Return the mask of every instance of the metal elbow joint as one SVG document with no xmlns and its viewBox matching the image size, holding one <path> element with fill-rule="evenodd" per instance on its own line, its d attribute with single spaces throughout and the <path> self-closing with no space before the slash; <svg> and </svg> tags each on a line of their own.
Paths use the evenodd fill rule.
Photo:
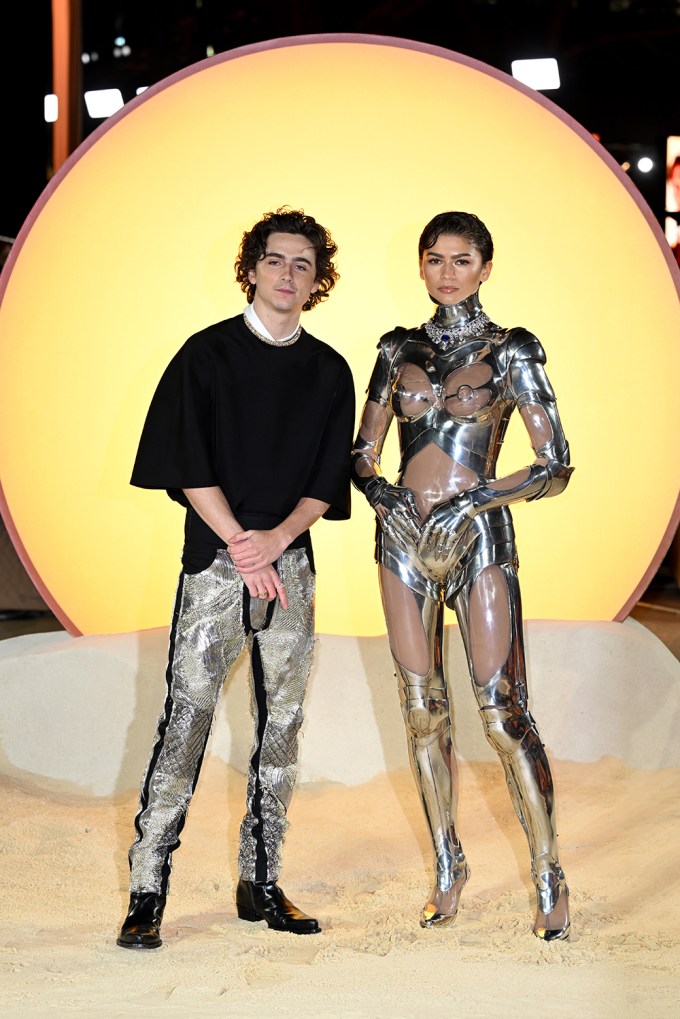
<svg viewBox="0 0 680 1019">
<path fill-rule="evenodd" d="M 556 459 L 551 459 L 544 465 L 532 467 L 532 471 L 536 471 L 537 477 L 539 473 L 543 475 L 543 483 L 539 491 L 528 497 L 526 501 L 534 501 L 541 498 L 550 497 L 561 494 L 567 486 L 574 468 Z"/>
</svg>

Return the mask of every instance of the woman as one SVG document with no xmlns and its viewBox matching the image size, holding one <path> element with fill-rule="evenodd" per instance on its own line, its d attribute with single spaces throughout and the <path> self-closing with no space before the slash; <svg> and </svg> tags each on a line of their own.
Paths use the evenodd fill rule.
<svg viewBox="0 0 680 1019">
<path fill-rule="evenodd" d="M 559 862 L 551 771 L 534 721 L 528 711 L 517 556 L 509 504 L 562 492 L 572 471 L 552 389 L 544 371 L 545 355 L 537 338 L 523 328 L 504 329 L 490 322 L 479 302 L 479 289 L 492 270 L 493 241 L 485 225 L 473 213 L 447 212 L 437 215 L 423 230 L 419 244 L 420 274 L 436 307 L 433 317 L 418 329 L 397 328 L 382 337 L 353 454 L 353 484 L 366 495 L 377 515 L 376 556 L 388 635 L 397 673 L 413 771 L 421 795 L 436 854 L 436 884 L 420 920 L 424 928 L 452 922 L 470 873 L 456 829 L 457 777 L 446 682 L 442 666 L 443 605 L 455 609 L 465 645 L 471 677 L 486 736 L 501 758 L 512 801 L 528 839 L 538 903 L 534 933 L 544 940 L 564 939 L 569 935 L 568 888 Z M 533 465 L 496 480 L 496 463 L 509 418 L 516 407 L 526 426 L 536 457 Z M 380 455 L 392 418 L 397 417 L 402 464 L 395 485 L 381 475 Z"/>
</svg>

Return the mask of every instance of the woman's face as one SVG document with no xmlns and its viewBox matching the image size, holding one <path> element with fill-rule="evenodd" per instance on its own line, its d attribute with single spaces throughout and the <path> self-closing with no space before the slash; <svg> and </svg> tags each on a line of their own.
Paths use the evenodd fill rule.
<svg viewBox="0 0 680 1019">
<path fill-rule="evenodd" d="M 484 263 L 480 251 L 461 236 L 449 234 L 441 234 L 432 248 L 424 250 L 420 266 L 420 276 L 425 281 L 428 292 L 438 303 L 446 305 L 459 303 L 476 292 L 482 282 L 488 279 L 492 266 L 492 261 Z"/>
</svg>

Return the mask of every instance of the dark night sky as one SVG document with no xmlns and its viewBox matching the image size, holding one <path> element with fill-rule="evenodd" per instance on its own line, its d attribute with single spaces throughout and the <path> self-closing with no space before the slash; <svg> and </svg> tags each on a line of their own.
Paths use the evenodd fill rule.
<svg viewBox="0 0 680 1019">
<path fill-rule="evenodd" d="M 267 39 L 319 33 L 346 32 L 405 38 L 437 45 L 472 57 L 510 74 L 511 59 L 552 55 L 559 61 L 562 87 L 546 94 L 589 130 L 598 134 L 606 148 L 621 161 L 640 147 L 663 163 L 666 135 L 680 133 L 680 106 L 677 81 L 680 64 L 680 0 L 447 0 L 409 0 L 378 3 L 310 4 L 292 0 L 285 4 L 229 2 L 222 0 L 81 0 L 82 52 L 98 54 L 98 60 L 80 66 L 83 88 L 119 87 L 127 101 L 139 85 L 150 85 L 182 68 L 205 58 L 209 45 L 217 53 Z M 49 179 L 52 129 L 42 121 L 43 95 L 51 90 L 51 21 L 49 0 L 3 6 L 2 132 L 5 169 L 0 208 L 0 234 L 14 236 Z M 658 218 L 663 214 L 663 166 L 654 173 L 633 178 Z M 115 35 L 124 35 L 131 51 L 128 57 L 113 57 Z M 81 138 L 101 123 L 90 120 L 83 106 Z"/>
</svg>

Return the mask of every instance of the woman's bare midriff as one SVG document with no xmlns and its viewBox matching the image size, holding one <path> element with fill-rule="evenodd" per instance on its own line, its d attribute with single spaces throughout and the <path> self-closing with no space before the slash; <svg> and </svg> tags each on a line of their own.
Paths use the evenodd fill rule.
<svg viewBox="0 0 680 1019">
<path fill-rule="evenodd" d="M 451 497 L 478 486 L 478 475 L 452 458 L 435 443 L 430 443 L 420 451 L 409 461 L 400 483 L 413 491 L 421 518 L 425 519 L 433 508 Z"/>
</svg>

